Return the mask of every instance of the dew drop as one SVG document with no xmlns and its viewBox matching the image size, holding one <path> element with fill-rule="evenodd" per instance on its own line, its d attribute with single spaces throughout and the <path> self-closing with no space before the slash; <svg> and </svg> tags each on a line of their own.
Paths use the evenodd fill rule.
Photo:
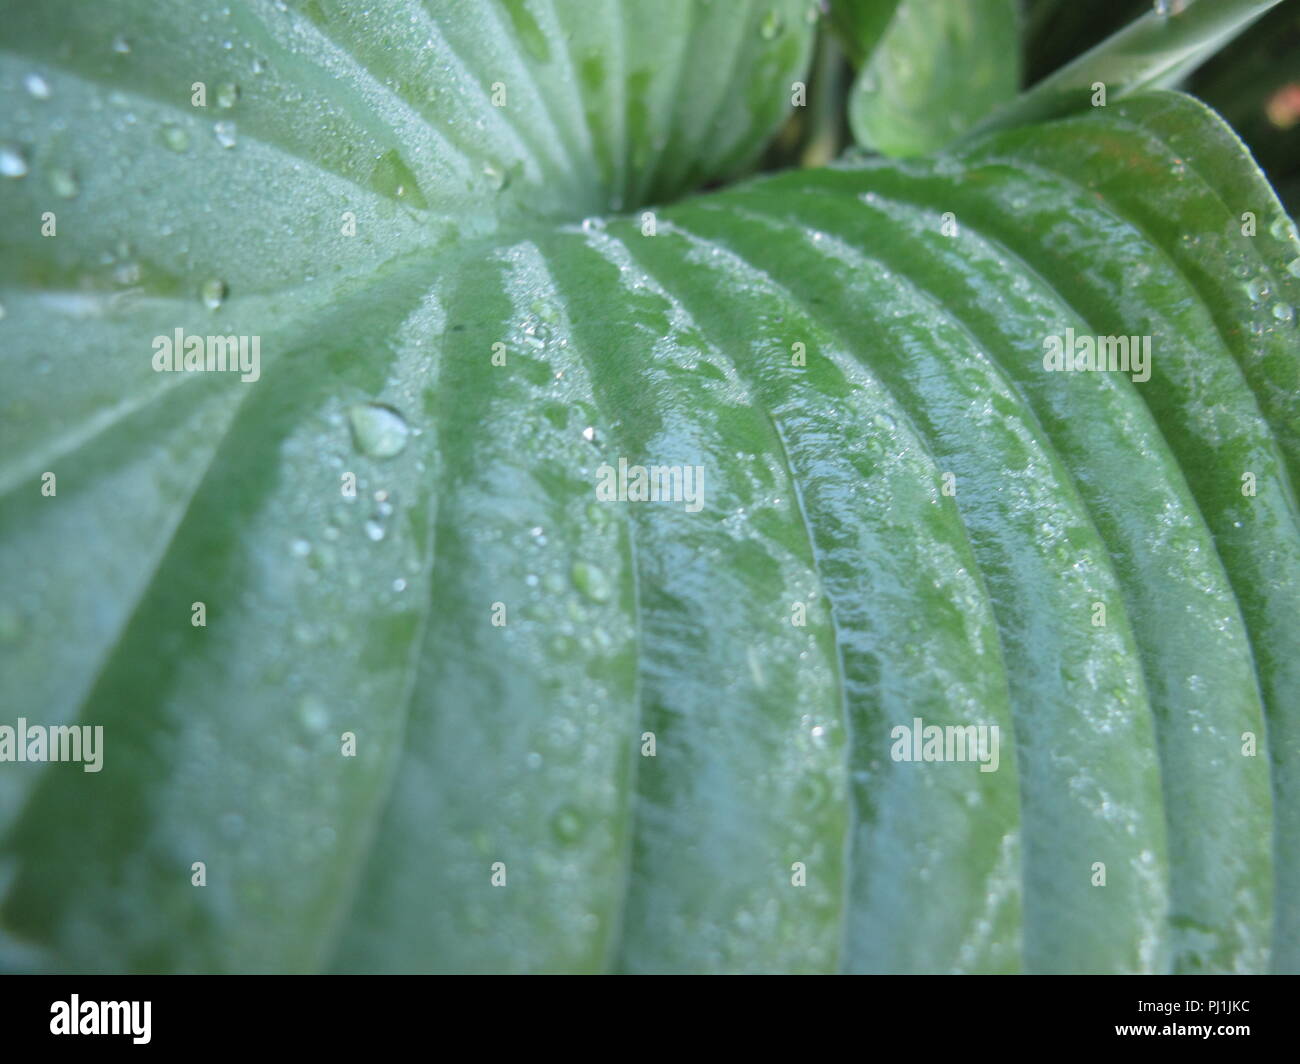
<svg viewBox="0 0 1300 1064">
<path fill-rule="evenodd" d="M 1286 268 L 1291 275 L 1300 279 L 1300 256 L 1290 261 Z"/>
<path fill-rule="evenodd" d="M 230 149 L 235 147 L 237 142 L 237 130 L 236 125 L 233 121 L 223 120 L 215 123 L 213 127 L 213 131 L 216 141 L 224 148 Z"/>
<path fill-rule="evenodd" d="M 508 176 L 503 168 L 491 162 L 485 162 L 482 166 L 482 171 L 491 190 L 498 193 L 508 186 Z"/>
<path fill-rule="evenodd" d="M 385 405 L 374 403 L 365 403 L 352 406 L 347 413 L 355 447 L 362 453 L 370 457 L 383 458 L 392 457 L 402 452 L 406 445 L 409 434 L 409 428 L 404 418 L 397 410 Z"/>
<path fill-rule="evenodd" d="M 50 98 L 51 92 L 48 82 L 40 74 L 30 73 L 24 79 L 24 87 L 34 99 L 45 100 Z"/>
<path fill-rule="evenodd" d="M 183 128 L 174 124 L 165 124 L 161 130 L 161 138 L 164 145 L 170 150 L 179 153 L 187 151 L 190 145 L 190 136 Z"/>
<path fill-rule="evenodd" d="M 132 48 L 131 42 L 123 35 L 119 34 L 113 38 L 111 47 L 114 53 L 126 55 L 130 53 Z"/>
<path fill-rule="evenodd" d="M 1258 277 L 1249 281 L 1245 287 L 1246 293 L 1253 303 L 1259 304 L 1267 300 L 1271 294 L 1271 290 L 1266 279 Z"/>
<path fill-rule="evenodd" d="M 233 108 L 240 98 L 240 89 L 238 85 L 229 81 L 218 86 L 215 92 L 215 102 L 220 109 L 227 110 Z"/>
<path fill-rule="evenodd" d="M 20 178 L 26 175 L 28 171 L 28 166 L 23 152 L 15 145 L 0 145 L 0 175 L 11 178 Z"/>
<path fill-rule="evenodd" d="M 551 830 L 556 840 L 562 844 L 569 845 L 575 843 L 582 837 L 584 826 L 582 817 L 573 806 L 563 806 L 555 813 L 551 821 Z"/>
<path fill-rule="evenodd" d="M 606 225 L 605 221 L 601 218 L 594 216 L 583 218 L 581 225 L 582 230 L 587 233 L 593 233 L 603 231 Z"/>
<path fill-rule="evenodd" d="M 770 9 L 764 16 L 760 25 L 760 33 L 763 39 L 769 41 L 774 40 L 781 35 L 784 29 L 784 20 L 780 12 L 775 9 Z"/>
<path fill-rule="evenodd" d="M 1288 304 L 1278 302 L 1273 308 L 1273 317 L 1278 321 L 1285 324 L 1292 322 L 1295 316 L 1294 308 Z"/>
<path fill-rule="evenodd" d="M 325 729 L 329 721 L 328 711 L 321 701 L 313 696 L 308 695 L 301 700 L 298 706 L 298 719 L 302 726 L 309 732 L 313 734 L 319 734 Z"/>
<path fill-rule="evenodd" d="M 226 284 L 222 280 L 214 278 L 203 283 L 200 290 L 200 297 L 203 304 L 208 310 L 215 310 L 221 307 L 227 297 L 228 291 Z"/>
<path fill-rule="evenodd" d="M 606 602 L 609 598 L 611 590 L 609 578 L 602 568 L 579 560 L 572 566 L 572 577 L 575 587 L 589 600 L 596 603 Z"/>
<path fill-rule="evenodd" d="M 306 557 L 311 551 L 311 545 L 309 541 L 303 538 L 295 538 L 291 544 L 291 550 L 294 555 L 298 557 Z"/>
<path fill-rule="evenodd" d="M 51 190 L 60 198 L 69 199 L 76 197 L 80 188 L 78 180 L 71 170 L 61 167 L 56 167 L 50 171 L 49 182 Z"/>
<path fill-rule="evenodd" d="M 364 527 L 365 533 L 370 540 L 374 542 L 378 542 L 384 539 L 386 532 L 384 527 L 381 522 L 372 517 L 365 522 Z"/>
</svg>

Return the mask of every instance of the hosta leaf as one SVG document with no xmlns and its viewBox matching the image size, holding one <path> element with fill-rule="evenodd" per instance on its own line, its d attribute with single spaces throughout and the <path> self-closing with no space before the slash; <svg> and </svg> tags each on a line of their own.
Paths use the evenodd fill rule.
<svg viewBox="0 0 1300 1064">
<path fill-rule="evenodd" d="M 862 69 L 850 95 L 850 121 L 858 144 L 895 157 L 919 155 L 943 148 L 959 134 L 1013 97 L 1019 88 L 1019 9 L 1016 0 L 969 0 L 959 5 L 941 0 L 903 0 Z"/>
<path fill-rule="evenodd" d="M 609 212 L 726 172 L 761 146 L 762 119 L 734 128 L 760 75 L 783 104 L 807 40 L 802 10 L 754 6 L 747 33 L 706 46 L 753 65 L 720 88 L 703 60 L 652 64 L 647 140 L 620 137 L 607 74 L 571 82 L 548 64 L 640 19 L 709 17 L 720 5 L 569 7 L 557 4 L 405 6 L 368 18 L 331 5 L 239 5 L 203 19 L 141 5 L 146 34 L 80 8 L 32 7 L 0 59 L 5 144 L 21 147 L 27 173 L 3 179 L 3 459 L 0 465 L 0 720 L 103 725 L 104 767 L 0 762 L 0 966 L 70 970 L 1185 971 L 1300 969 L 1300 679 L 1293 653 L 1299 623 L 1297 237 L 1234 135 L 1195 101 L 1161 93 L 1057 124 L 1002 133 L 939 160 L 790 173 L 632 217 Z M 151 341 L 176 330 L 261 337 L 261 378 L 153 372 Z M 241 84 L 233 148 L 195 124 L 183 152 L 173 136 L 201 67 L 215 86 L 256 57 L 279 87 L 264 100 Z M 1152 337 L 1151 377 L 1043 371 L 1044 339 L 1065 333 Z M 1001 728 L 999 765 L 894 760 L 894 730 L 926 724 Z M 601 502 L 602 464 L 702 468 L 702 494 L 671 502 Z M 474 89 L 506 54 L 529 111 L 494 115 Z M 141 58 L 148 41 L 189 37 L 191 59 Z M 58 236 L 40 237 L 43 210 L 58 214 Z"/>
</svg>

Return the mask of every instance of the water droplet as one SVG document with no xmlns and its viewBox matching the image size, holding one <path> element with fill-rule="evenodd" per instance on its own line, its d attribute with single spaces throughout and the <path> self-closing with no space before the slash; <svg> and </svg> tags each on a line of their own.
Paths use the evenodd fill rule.
<svg viewBox="0 0 1300 1064">
<path fill-rule="evenodd" d="M 74 198 L 79 193 L 79 183 L 72 171 L 62 167 L 56 167 L 50 171 L 49 178 L 50 189 L 60 198 L 69 199 Z"/>
<path fill-rule="evenodd" d="M 252 61 L 251 65 L 252 71 L 255 75 L 262 75 L 268 68 L 267 61 L 259 57 L 255 57 Z"/>
<path fill-rule="evenodd" d="M 167 124 L 161 128 L 161 138 L 164 145 L 169 149 L 180 154 L 187 151 L 190 145 L 190 136 L 184 129 L 177 125 Z"/>
<path fill-rule="evenodd" d="M 226 82 L 217 87 L 215 93 L 215 102 L 220 109 L 227 110 L 233 108 L 239 99 L 241 90 L 236 83 Z"/>
<path fill-rule="evenodd" d="M 1293 228 L 1289 219 L 1285 216 L 1279 215 L 1273 219 L 1269 227 L 1269 232 L 1275 239 L 1282 240 L 1287 240 L 1292 236 Z"/>
<path fill-rule="evenodd" d="M 221 307 L 225 300 L 228 293 L 227 285 L 221 280 L 213 278 L 203 283 L 200 290 L 201 301 L 208 310 L 215 310 Z"/>
<path fill-rule="evenodd" d="M 392 590 L 399 593 L 404 591 L 407 586 L 407 581 L 403 578 L 398 577 L 392 583 Z"/>
<path fill-rule="evenodd" d="M 573 806 L 563 806 L 555 813 L 551 821 L 551 829 L 556 840 L 563 844 L 570 845 L 577 842 L 583 835 L 584 825 L 581 815 Z"/>
<path fill-rule="evenodd" d="M 15 145 L 0 145 L 0 175 L 11 178 L 20 178 L 26 175 L 28 171 L 27 161 L 21 149 Z"/>
<path fill-rule="evenodd" d="M 498 193 L 508 186 L 509 180 L 505 169 L 491 162 L 483 162 L 482 171 L 491 190 Z"/>
<path fill-rule="evenodd" d="M 588 426 L 582 430 L 582 437 L 589 442 L 595 442 L 596 436 L 596 431 L 593 426 Z"/>
<path fill-rule="evenodd" d="M 1288 304 L 1279 302 L 1273 306 L 1273 317 L 1278 321 L 1285 324 L 1293 321 L 1295 314 L 1294 308 Z"/>
<path fill-rule="evenodd" d="M 224 148 L 234 148 L 237 142 L 237 130 L 236 125 L 233 121 L 224 120 L 214 123 L 213 132 L 218 143 Z"/>
<path fill-rule="evenodd" d="M 348 412 L 350 427 L 355 445 L 360 452 L 370 457 L 383 458 L 394 457 L 405 448 L 409 434 L 409 428 L 404 418 L 397 410 L 385 405 L 374 403 L 364 403 L 352 406 Z"/>
<path fill-rule="evenodd" d="M 365 522 L 364 529 L 365 533 L 370 540 L 376 542 L 383 540 L 386 533 L 385 529 L 381 522 L 372 517 Z"/>
<path fill-rule="evenodd" d="M 1260 276 L 1249 281 L 1245 287 L 1246 293 L 1253 303 L 1259 304 L 1267 300 L 1271 294 L 1271 290 L 1267 280 Z"/>
<path fill-rule="evenodd" d="M 587 233 L 591 233 L 603 231 L 606 226 L 604 219 L 594 216 L 584 218 L 581 224 L 582 230 Z"/>
<path fill-rule="evenodd" d="M 586 598 L 596 603 L 606 602 L 609 598 L 611 591 L 609 578 L 602 568 L 579 560 L 572 566 L 572 577 L 574 585 Z"/>
<path fill-rule="evenodd" d="M 1300 278 L 1300 257 L 1298 257 L 1289 262 L 1286 268 L 1288 272 L 1295 277 Z"/>
<path fill-rule="evenodd" d="M 318 734 L 325 729 L 329 721 L 328 711 L 322 702 L 314 696 L 308 695 L 301 700 L 298 706 L 298 718 L 303 727 L 310 733 Z"/>
<path fill-rule="evenodd" d="M 291 550 L 294 555 L 300 557 L 304 557 L 310 554 L 312 548 L 310 542 L 303 538 L 295 538 L 291 544 Z"/>
<path fill-rule="evenodd" d="M 24 78 L 24 86 L 29 94 L 35 99 L 44 100 L 50 98 L 51 92 L 48 82 L 40 74 L 31 73 Z"/>
<path fill-rule="evenodd" d="M 784 20 L 782 14 L 775 9 L 771 9 L 765 14 L 760 25 L 760 33 L 763 39 L 770 41 L 775 39 L 781 35 L 784 29 Z"/>
<path fill-rule="evenodd" d="M 113 52 L 119 54 L 130 54 L 132 46 L 131 42 L 124 36 L 120 34 L 114 37 L 111 47 Z"/>
<path fill-rule="evenodd" d="M 543 761 L 542 755 L 536 751 L 530 751 L 526 756 L 526 764 L 529 769 L 534 770 L 541 768 Z"/>
</svg>

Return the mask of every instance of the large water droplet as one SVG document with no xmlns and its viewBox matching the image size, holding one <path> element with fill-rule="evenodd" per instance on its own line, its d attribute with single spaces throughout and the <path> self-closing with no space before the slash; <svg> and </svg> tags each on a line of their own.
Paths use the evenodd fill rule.
<svg viewBox="0 0 1300 1064">
<path fill-rule="evenodd" d="M 360 452 L 370 457 L 383 458 L 394 457 L 405 448 L 409 434 L 409 428 L 403 416 L 396 409 L 375 402 L 353 405 L 348 411 L 349 423 L 355 445 Z"/>
<path fill-rule="evenodd" d="M 1273 317 L 1278 321 L 1284 324 L 1290 323 L 1294 320 L 1295 312 L 1293 307 L 1288 304 L 1279 302 L 1273 306 Z"/>
<path fill-rule="evenodd" d="M 1282 240 L 1288 239 L 1292 233 L 1293 227 L 1290 219 L 1284 216 L 1277 216 L 1271 222 L 1269 228 L 1270 233 L 1275 239 Z"/>
<path fill-rule="evenodd" d="M 491 190 L 495 192 L 500 192 L 508 186 L 509 178 L 504 168 L 492 162 L 483 162 L 482 171 Z"/>
<path fill-rule="evenodd" d="M 20 178 L 26 175 L 28 171 L 27 161 L 21 149 L 13 145 L 0 145 L 0 175 L 11 178 Z"/>
<path fill-rule="evenodd" d="M 602 568 L 579 560 L 572 566 L 572 577 L 575 587 L 586 597 L 593 602 L 600 603 L 606 602 L 609 598 L 611 591 L 609 578 Z"/>
<path fill-rule="evenodd" d="M 233 108 L 240 98 L 240 90 L 238 85 L 227 81 L 218 86 L 215 93 L 215 102 L 220 109 L 227 110 Z"/>
<path fill-rule="evenodd" d="M 45 100 L 50 98 L 51 92 L 49 85 L 44 77 L 36 73 L 30 73 L 24 79 L 24 87 L 34 99 Z"/>
<path fill-rule="evenodd" d="M 1271 294 L 1271 289 L 1267 280 L 1260 276 L 1249 281 L 1245 287 L 1246 293 L 1253 303 L 1259 304 L 1268 299 Z"/>
<path fill-rule="evenodd" d="M 200 290 L 200 295 L 203 305 L 210 310 L 215 310 L 221 307 L 227 295 L 227 286 L 222 280 L 213 278 L 203 283 Z"/>
</svg>

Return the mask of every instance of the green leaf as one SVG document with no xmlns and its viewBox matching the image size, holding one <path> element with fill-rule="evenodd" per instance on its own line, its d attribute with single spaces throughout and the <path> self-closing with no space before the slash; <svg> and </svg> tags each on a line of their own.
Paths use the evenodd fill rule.
<svg viewBox="0 0 1300 1064">
<path fill-rule="evenodd" d="M 957 136 L 1015 95 L 1019 88 L 1019 16 L 1017 0 L 973 0 L 957 4 L 942 0 L 904 0 L 861 70 L 850 95 L 850 119 L 857 143 L 890 156 L 901 157 L 924 154 L 943 148 Z"/>
<path fill-rule="evenodd" d="M 8 388 L 0 402 L 0 705 L 34 725 L 102 725 L 103 767 L 0 761 L 0 968 L 69 971 L 1300 971 L 1300 548 L 1296 234 L 1234 134 L 1194 100 L 1163 92 L 1060 123 L 985 137 L 942 159 L 788 173 L 642 213 L 646 190 L 680 190 L 753 157 L 807 51 L 803 11 L 754 6 L 744 31 L 706 49 L 611 103 L 609 73 L 584 87 L 551 66 L 628 27 L 720 9 L 623 1 L 608 19 L 557 4 L 420 6 L 382 20 L 328 5 L 243 4 L 196 19 L 191 5 L 24 7 L 0 56 L 1 137 L 27 171 L 0 179 L 0 327 Z M 184 333 L 260 336 L 260 375 L 154 372 L 154 339 Z M 1078 334 L 1152 337 L 1150 375 L 1044 372 L 1045 338 Z M 999 766 L 894 758 L 915 721 L 1000 729 Z M 598 488 L 620 464 L 678 467 L 679 501 L 603 502 Z M 242 89 L 230 110 L 186 111 L 195 80 Z M 628 100 L 649 100 L 646 140 L 614 131 Z M 494 109 L 486 92 L 501 68 L 511 104 Z M 751 72 L 718 75 L 723 50 Z M 650 33 L 624 55 L 670 46 Z"/>
<path fill-rule="evenodd" d="M 982 132 L 1043 121 L 1103 105 L 1153 88 L 1172 87 L 1281 0 L 1158 0 L 1146 14 L 1038 83 L 976 126 Z M 1105 86 L 1104 102 L 1100 102 L 1098 86 Z"/>
<path fill-rule="evenodd" d="M 831 28 L 849 56 L 855 64 L 860 65 L 870 56 L 885 33 L 902 0 L 830 0 L 829 11 Z"/>
</svg>

